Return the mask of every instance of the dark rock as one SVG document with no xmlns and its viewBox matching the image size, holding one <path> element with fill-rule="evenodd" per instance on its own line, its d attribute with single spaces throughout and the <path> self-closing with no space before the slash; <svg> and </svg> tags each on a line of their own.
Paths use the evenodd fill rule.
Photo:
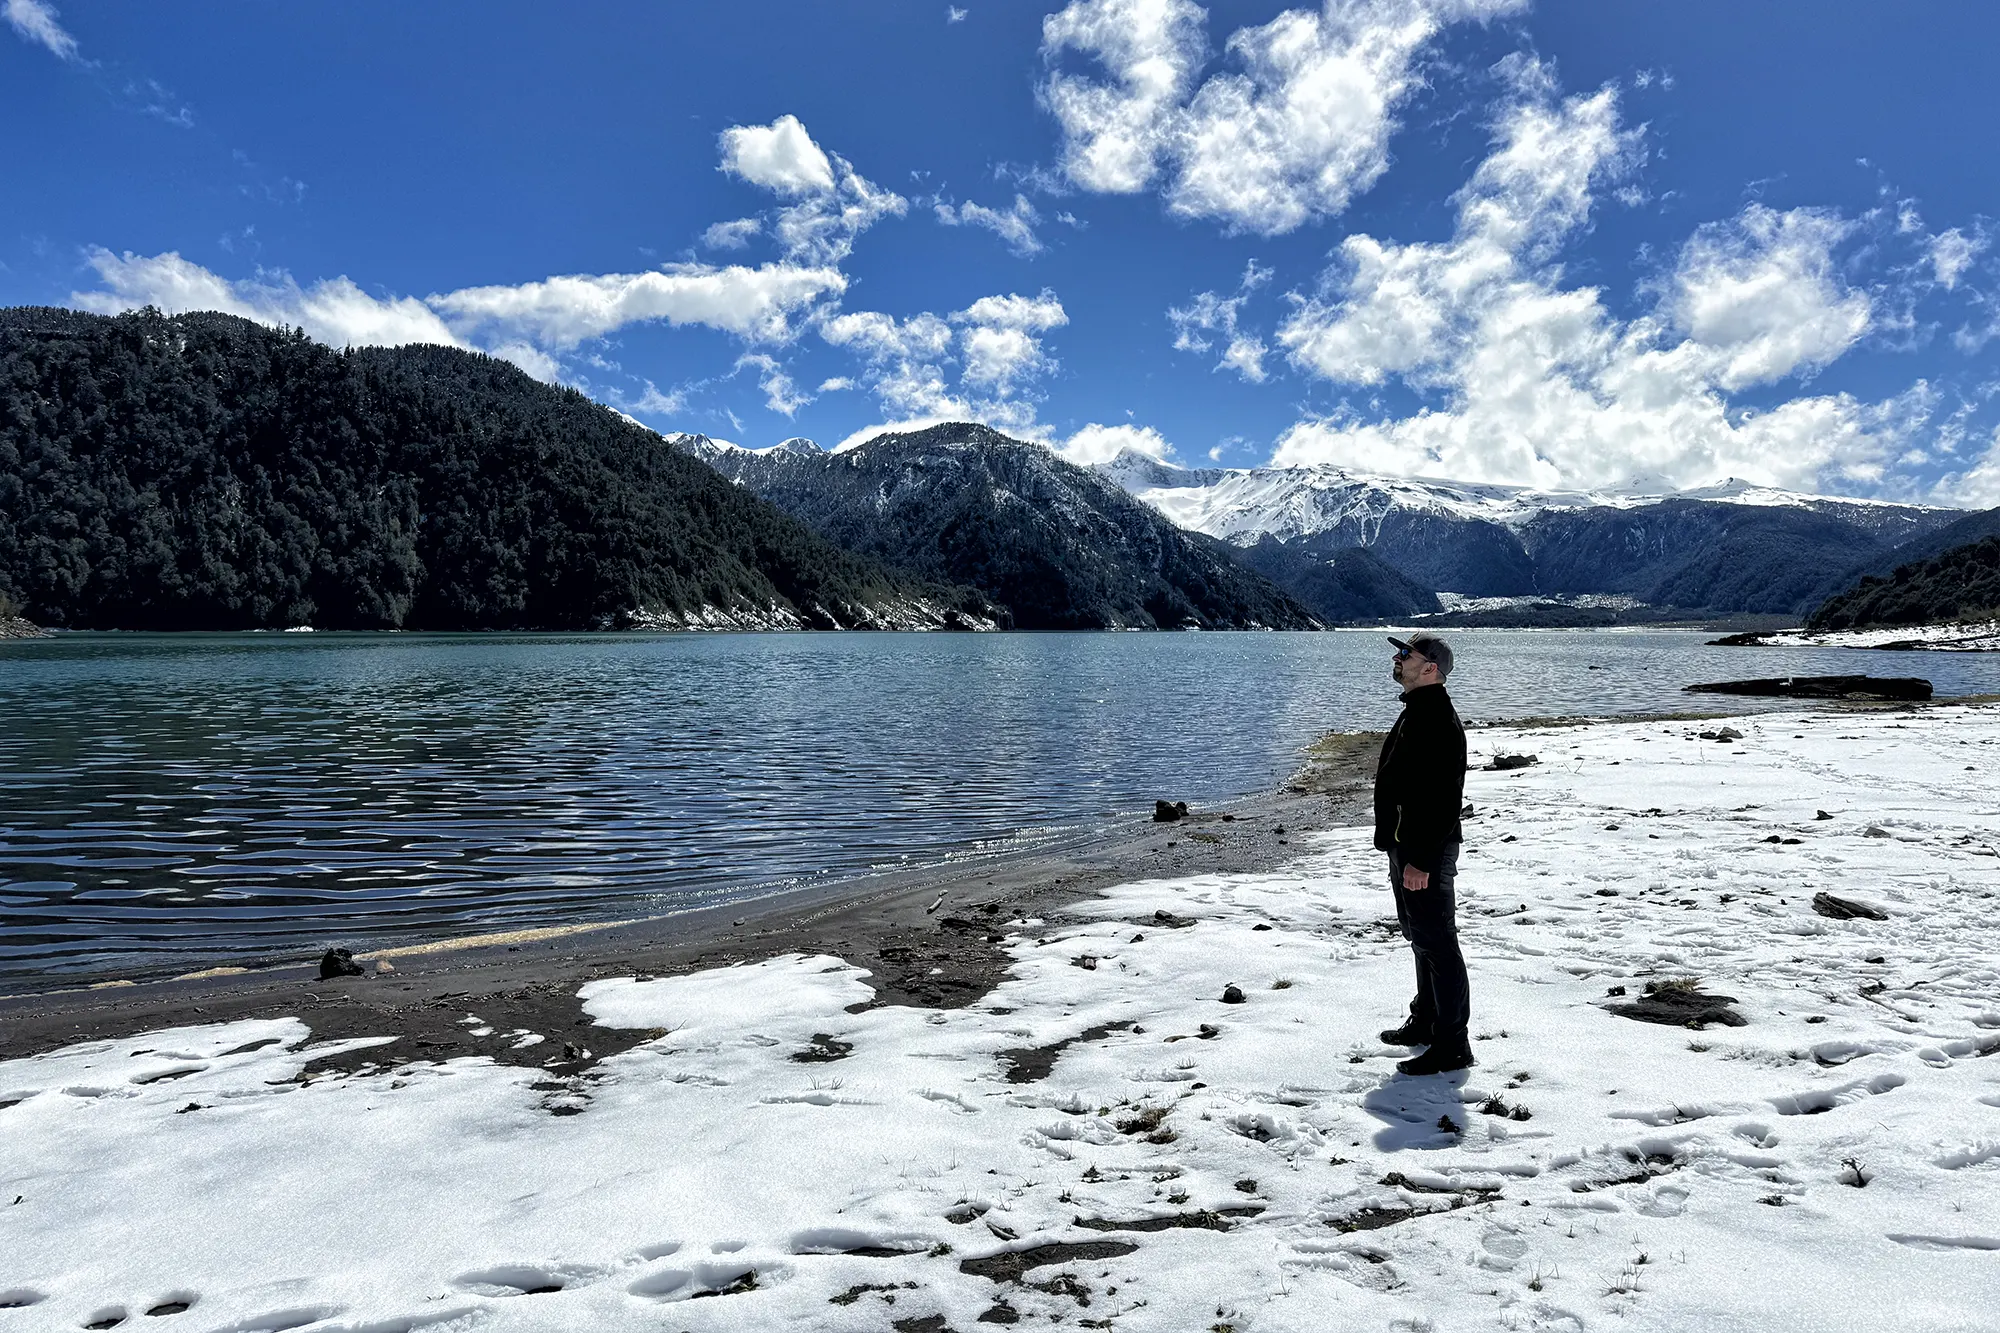
<svg viewBox="0 0 2000 1333">
<path fill-rule="evenodd" d="M 1823 892 L 1814 894 L 1811 905 L 1815 913 L 1831 919 L 1840 920 L 1859 918 L 1879 921 L 1888 919 L 1888 914 L 1870 905 L 1842 898 Z"/>
<path fill-rule="evenodd" d="M 1188 804 L 1184 801 L 1170 802 L 1163 800 L 1156 800 L 1153 821 L 1157 823 L 1171 823 L 1186 817 L 1188 813 Z"/>
<path fill-rule="evenodd" d="M 1153 914 L 1152 921 L 1154 925 L 1170 928 L 1186 928 L 1196 923 L 1194 918 L 1178 916 L 1161 908 Z"/>
<path fill-rule="evenodd" d="M 1803 676 L 1704 683 L 1684 686 L 1684 692 L 1707 693 L 1762 697 L 1907 701 L 1926 701 L 1932 698 L 1932 682 L 1922 678 L 1880 678 L 1868 676 L 1841 675 L 1814 677 Z"/>
<path fill-rule="evenodd" d="M 351 951 L 344 948 L 331 948 L 324 953 L 319 964 L 319 980 L 327 980 L 340 977 L 365 975 L 365 969 L 354 960 Z"/>
<path fill-rule="evenodd" d="M 1020 1314 L 1004 1301 L 999 1301 L 975 1318 L 977 1323 L 1010 1324 L 1019 1322 Z"/>
<path fill-rule="evenodd" d="M 1816 810 L 1815 821 L 1828 821 L 1834 818 L 1831 814 L 1823 810 Z"/>
<path fill-rule="evenodd" d="M 1630 1002 L 1605 1006 L 1609 1011 L 1639 1021 L 1671 1026 L 1682 1026 L 1700 1030 L 1712 1023 L 1730 1026 L 1744 1026 L 1748 1020 L 1728 1006 L 1735 1003 L 1734 997 L 1711 995 L 1686 987 L 1660 987 L 1648 982 L 1648 993 Z"/>
<path fill-rule="evenodd" d="M 1244 1003 L 1246 998 L 1243 991 L 1236 984 L 1230 984 L 1225 987 L 1221 997 L 1221 1002 L 1227 1004 L 1239 1004 Z"/>
<path fill-rule="evenodd" d="M 1505 771 L 1527 767 L 1538 763 L 1538 756 L 1529 754 L 1510 755 L 1506 754 L 1498 754 L 1484 767 L 1486 771 Z"/>
</svg>

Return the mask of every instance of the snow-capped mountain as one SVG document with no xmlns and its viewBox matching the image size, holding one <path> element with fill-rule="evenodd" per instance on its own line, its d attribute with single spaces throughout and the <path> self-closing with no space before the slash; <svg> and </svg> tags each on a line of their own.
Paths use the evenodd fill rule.
<svg viewBox="0 0 2000 1333">
<path fill-rule="evenodd" d="M 1250 549 L 1267 542 L 1320 554 L 1360 545 L 1426 588 L 1470 598 L 1613 595 L 1654 606 L 1716 612 L 1802 614 L 1851 582 L 1858 567 L 1961 517 L 1963 511 L 1798 494 L 1738 481 L 1678 492 L 1652 478 L 1602 490 L 1568 491 L 1357 474 L 1336 467 L 1183 469 L 1127 450 L 1097 470 L 1179 525 Z"/>
<path fill-rule="evenodd" d="M 1007 607 L 1020 628 L 1313 628 L 1317 622 L 1309 611 L 1238 559 L 1226 544 L 1183 530 L 1103 476 L 1062 460 L 1041 445 L 1015 440 L 978 424 L 950 423 L 911 433 L 881 435 L 835 453 L 799 438 L 757 451 L 691 434 L 668 438 L 727 477 L 806 522 L 841 546 L 942 581 L 974 587 Z"/>
<path fill-rule="evenodd" d="M 1546 490 L 1506 485 L 1370 475 L 1335 467 L 1182 468 L 1128 449 L 1096 469 L 1183 527 L 1248 546 L 1267 534 L 1284 541 L 1333 533 L 1358 545 L 1374 545 L 1385 517 L 1398 510 L 1494 524 L 1518 531 L 1551 510 L 1634 509 L 1677 500 L 1798 509 L 1841 519 L 1894 542 L 1956 518 L 1960 511 L 1875 501 L 1815 496 L 1765 487 L 1738 479 L 1699 489 L 1677 490 L 1657 478 L 1636 478 L 1620 487 L 1589 490 Z"/>
</svg>

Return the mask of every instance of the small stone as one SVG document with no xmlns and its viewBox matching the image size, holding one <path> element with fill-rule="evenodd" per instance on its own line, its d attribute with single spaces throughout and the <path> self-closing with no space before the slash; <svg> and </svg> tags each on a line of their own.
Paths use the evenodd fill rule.
<svg viewBox="0 0 2000 1333">
<path fill-rule="evenodd" d="M 1153 822 L 1162 823 L 1175 822 L 1186 817 L 1188 813 L 1188 804 L 1184 801 L 1170 802 L 1163 800 L 1156 800 Z"/>
<path fill-rule="evenodd" d="M 378 975 L 383 974 L 390 974 L 396 971 L 395 966 L 386 960 L 378 960 L 376 963 L 376 971 Z"/>
<path fill-rule="evenodd" d="M 1816 810 L 1815 821 L 1827 821 L 1834 818 L 1831 814 L 1823 810 Z"/>
<path fill-rule="evenodd" d="M 1236 984 L 1228 984 L 1222 993 L 1221 1002 L 1227 1004 L 1240 1004 L 1246 1001 L 1245 993 Z"/>
</svg>

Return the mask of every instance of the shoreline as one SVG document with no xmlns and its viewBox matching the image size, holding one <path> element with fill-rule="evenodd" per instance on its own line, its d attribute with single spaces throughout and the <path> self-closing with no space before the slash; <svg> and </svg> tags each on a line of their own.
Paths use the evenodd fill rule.
<svg viewBox="0 0 2000 1333">
<path fill-rule="evenodd" d="M 616 976 L 661 976 L 767 960 L 785 954 L 834 954 L 870 971 L 871 1007 L 895 1004 L 951 1009 L 978 1003 L 1013 965 L 992 922 L 1016 919 L 1055 925 L 1070 907 L 1114 885 L 1142 879 L 1267 872 L 1293 859 L 1297 837 L 1350 822 L 1367 809 L 1379 732 L 1323 735 L 1304 748 L 1302 766 L 1280 784 L 1161 825 L 1142 815 L 1053 845 L 898 870 L 654 917 L 556 924 L 391 945 L 353 955 L 367 974 L 321 980 L 316 958 L 245 970 L 228 966 L 143 978 L 65 979 L 53 988 L 0 996 L 0 1061 L 35 1056 L 83 1041 L 113 1040 L 159 1029 L 296 1015 L 306 1018 L 318 1043 L 395 1034 L 392 1050 L 344 1052 L 314 1063 L 309 1074 L 419 1058 L 441 1060 L 474 1055 L 569 1075 L 650 1038 L 646 1033 L 594 1026 L 575 993 L 586 983 Z M 523 1029 L 548 1034 L 557 1045 L 516 1048 L 507 1033 Z M 456 1018 L 476 1007 L 496 1035 L 475 1037 Z"/>
</svg>

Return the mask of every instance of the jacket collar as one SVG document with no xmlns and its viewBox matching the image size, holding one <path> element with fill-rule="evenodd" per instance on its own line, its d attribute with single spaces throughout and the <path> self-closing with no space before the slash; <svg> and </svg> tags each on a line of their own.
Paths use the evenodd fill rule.
<svg viewBox="0 0 2000 1333">
<path fill-rule="evenodd" d="M 1449 698 L 1443 681 L 1432 684 L 1420 686 L 1404 693 L 1401 698 L 1405 707 L 1425 707 L 1448 702 Z"/>
</svg>

